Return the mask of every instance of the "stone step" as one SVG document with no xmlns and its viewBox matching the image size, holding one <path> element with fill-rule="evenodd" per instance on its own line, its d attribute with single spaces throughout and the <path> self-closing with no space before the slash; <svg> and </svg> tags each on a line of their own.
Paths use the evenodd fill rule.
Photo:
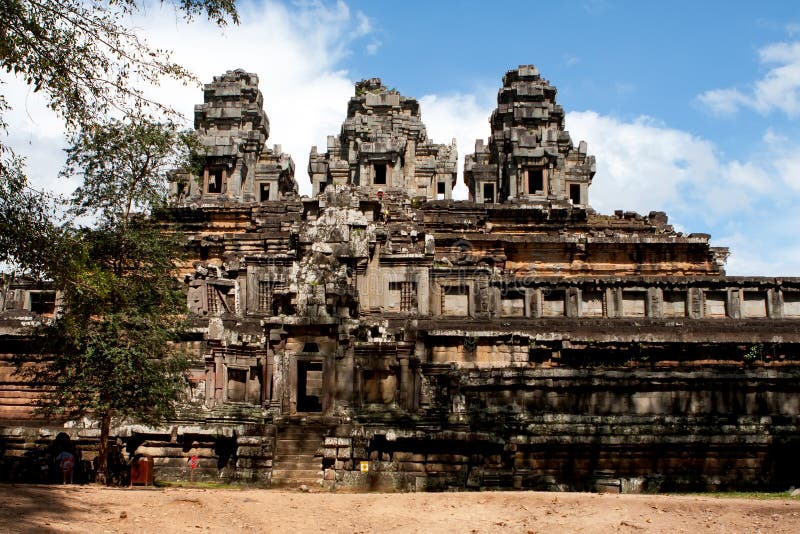
<svg viewBox="0 0 800 534">
<path fill-rule="evenodd" d="M 322 443 L 326 437 L 322 435 L 290 435 L 278 433 L 277 438 L 279 441 L 296 442 L 317 442 Z"/>
<path fill-rule="evenodd" d="M 318 460 L 314 462 L 304 461 L 299 461 L 295 462 L 291 461 L 285 461 L 281 460 L 281 461 L 273 464 L 273 470 L 278 471 L 298 469 L 306 469 L 311 470 L 313 469 L 318 471 L 322 469 L 321 465 L 321 461 Z"/>
<path fill-rule="evenodd" d="M 273 473 L 272 478 L 272 483 L 280 482 L 309 481 L 314 482 L 322 479 L 322 474 L 317 472 L 307 471 L 286 471 L 281 473 Z"/>
<path fill-rule="evenodd" d="M 322 478 L 322 468 L 320 467 L 316 469 L 282 469 L 278 471 L 273 471 L 272 478 L 294 478 L 298 477 L 303 478 L 303 477 L 318 478 Z"/>
<path fill-rule="evenodd" d="M 322 456 L 321 454 L 309 453 L 296 452 L 282 453 L 279 451 L 275 456 L 276 460 L 284 459 L 288 459 L 294 461 L 305 459 L 319 461 Z"/>
<path fill-rule="evenodd" d="M 298 454 L 316 455 L 322 446 L 322 442 L 312 442 L 308 443 L 302 442 L 286 442 L 279 440 L 276 449 L 278 455 L 289 454 L 295 455 Z"/>
</svg>

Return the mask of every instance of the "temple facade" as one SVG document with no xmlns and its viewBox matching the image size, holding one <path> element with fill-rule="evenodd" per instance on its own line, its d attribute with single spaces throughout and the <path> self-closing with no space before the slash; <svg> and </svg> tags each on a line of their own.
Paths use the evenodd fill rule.
<svg viewBox="0 0 800 534">
<path fill-rule="evenodd" d="M 160 429 L 123 425 L 117 431 L 132 453 L 154 455 L 160 478 L 183 478 L 189 450 L 202 458 L 198 476 L 272 485 L 311 484 L 402 490 L 503 488 L 568 489 L 628 492 L 676 489 L 783 488 L 798 482 L 800 468 L 794 458 L 800 442 L 800 278 L 728 277 L 724 270 L 728 249 L 710 246 L 709 235 L 676 232 L 663 212 L 598 214 L 589 206 L 595 162 L 585 142 L 573 143 L 553 86 L 530 64 L 507 72 L 489 123 L 488 142 L 479 139 L 463 165 L 469 200 L 452 200 L 457 160 L 456 144 L 434 144 L 427 136 L 419 103 L 371 79 L 357 82 L 339 135 L 330 135 L 324 154 L 312 147 L 308 171 L 314 195 L 298 196 L 292 157 L 266 145 L 270 131 L 256 75 L 231 70 L 204 87 L 204 103 L 195 107 L 195 126 L 208 154 L 201 177 L 176 174 L 171 207 L 156 223 L 185 234 L 188 245 L 182 272 L 193 329 L 184 344 L 195 357 L 180 420 Z M 23 349 L 29 325 L 56 310 L 56 292 L 22 281 L 4 294 L 0 333 L 4 356 L 0 370 L 0 433 L 12 445 L 11 431 L 36 424 L 26 420 L 33 391 L 15 382 L 7 358 Z M 87 449 L 91 447 L 91 430 L 83 430 Z"/>
</svg>

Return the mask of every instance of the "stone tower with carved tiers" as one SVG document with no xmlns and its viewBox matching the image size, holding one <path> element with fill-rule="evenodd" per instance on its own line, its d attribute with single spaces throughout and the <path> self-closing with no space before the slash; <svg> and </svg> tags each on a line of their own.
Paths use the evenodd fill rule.
<svg viewBox="0 0 800 534">
<path fill-rule="evenodd" d="M 294 163 L 290 155 L 282 153 L 280 145 L 265 147 L 270 131 L 262 94 L 258 87 L 258 76 L 239 69 L 214 77 L 212 83 L 204 85 L 204 103 L 195 106 L 195 129 L 202 147 L 205 151 L 205 163 L 199 177 L 192 177 L 184 173 L 178 173 L 172 187 L 172 193 L 178 205 L 208 205 L 228 203 L 279 200 L 297 193 L 297 185 L 294 178 Z"/>
<path fill-rule="evenodd" d="M 422 120 L 418 101 L 383 86 L 379 78 L 359 81 L 355 86 L 355 94 L 348 103 L 347 114 L 339 136 L 329 136 L 327 151 L 319 154 L 316 147 L 312 147 L 309 164 L 309 172 L 314 196 L 330 185 L 351 184 L 371 193 L 400 192 L 410 197 L 430 200 L 451 198 L 456 181 L 457 153 L 455 144 L 436 144 L 429 140 Z"/>
<path fill-rule="evenodd" d="M 587 154 L 587 144 L 581 141 L 576 148 L 565 128 L 564 109 L 556 103 L 556 88 L 543 78 L 533 65 L 526 65 L 507 72 L 503 79 L 503 86 L 498 93 L 498 106 L 490 117 L 491 135 L 487 144 L 478 139 L 474 152 L 465 158 L 465 181 L 472 201 L 479 203 L 512 203 L 567 204 L 584 207 L 588 206 L 588 190 L 595 172 L 595 158 Z"/>
</svg>

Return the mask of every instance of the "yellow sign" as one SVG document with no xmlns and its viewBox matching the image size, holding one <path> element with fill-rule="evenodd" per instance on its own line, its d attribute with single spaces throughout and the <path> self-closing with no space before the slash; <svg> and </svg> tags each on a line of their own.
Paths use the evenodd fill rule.
<svg viewBox="0 0 800 534">
<path fill-rule="evenodd" d="M 369 472 L 369 462 L 367 461 L 361 461 L 360 464 L 360 470 L 362 473 L 366 473 Z"/>
</svg>

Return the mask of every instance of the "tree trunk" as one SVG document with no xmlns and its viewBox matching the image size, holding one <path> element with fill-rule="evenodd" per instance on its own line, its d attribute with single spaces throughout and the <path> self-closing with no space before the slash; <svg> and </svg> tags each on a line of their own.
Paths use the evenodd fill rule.
<svg viewBox="0 0 800 534">
<path fill-rule="evenodd" d="M 108 443 L 110 431 L 111 416 L 110 412 L 104 412 L 101 417 L 101 431 L 98 452 L 98 464 L 97 468 L 96 481 L 101 484 L 107 484 L 108 480 Z"/>
</svg>

